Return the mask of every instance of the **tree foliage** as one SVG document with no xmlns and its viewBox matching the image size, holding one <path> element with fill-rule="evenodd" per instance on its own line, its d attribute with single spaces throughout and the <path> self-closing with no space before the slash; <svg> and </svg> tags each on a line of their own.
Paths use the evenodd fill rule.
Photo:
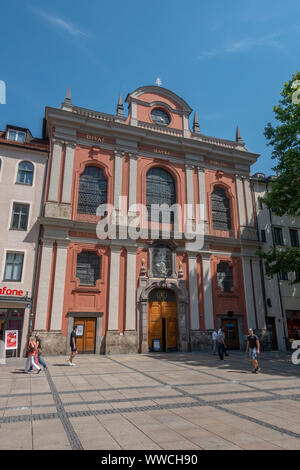
<svg viewBox="0 0 300 470">
<path fill-rule="evenodd" d="M 285 83 L 281 95 L 278 105 L 273 107 L 274 112 L 277 125 L 267 124 L 264 134 L 269 143 L 267 144 L 273 146 L 272 157 L 276 161 L 276 165 L 273 169 L 276 173 L 276 178 L 272 180 L 269 191 L 265 197 L 264 201 L 274 214 L 280 216 L 286 215 L 293 216 L 300 216 L 300 70 L 294 74 L 289 82 Z M 289 248 L 273 249 L 266 253 L 259 251 L 259 255 L 265 260 L 266 272 L 271 277 L 275 274 L 281 271 L 300 273 L 300 248 L 287 247 Z M 299 276 L 295 282 L 300 281 Z"/>
</svg>

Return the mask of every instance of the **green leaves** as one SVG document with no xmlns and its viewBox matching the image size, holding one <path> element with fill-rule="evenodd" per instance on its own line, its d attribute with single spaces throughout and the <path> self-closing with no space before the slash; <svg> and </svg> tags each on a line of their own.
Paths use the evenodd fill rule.
<svg viewBox="0 0 300 470">
<path fill-rule="evenodd" d="M 282 270 L 282 272 L 291 272 L 298 273 L 298 275 L 294 281 L 291 281 L 291 284 L 295 284 L 300 281 L 299 277 L 300 273 L 300 248 L 288 247 L 284 249 L 279 249 L 275 247 L 267 252 L 260 250 L 256 251 L 262 260 L 263 258 L 265 262 L 265 266 L 267 277 L 272 278 L 275 274 L 279 274 Z"/>
<path fill-rule="evenodd" d="M 298 71 L 292 77 L 290 81 L 284 84 L 279 104 L 273 107 L 275 117 L 278 122 L 277 127 L 268 122 L 264 133 L 269 145 L 273 146 L 272 157 L 276 161 L 276 165 L 273 169 L 276 173 L 276 178 L 270 184 L 270 190 L 264 200 L 265 204 L 278 216 L 288 215 L 293 216 L 300 216 L 300 104 L 298 104 L 300 94 L 296 92 L 299 85 L 295 82 L 300 80 L 300 71 Z M 265 259 L 265 264 L 268 276 L 271 276 L 281 271 L 291 272 L 292 271 L 300 272 L 300 250 L 296 248 L 288 248 L 279 250 L 275 248 L 267 253 L 259 252 L 261 258 Z"/>
</svg>

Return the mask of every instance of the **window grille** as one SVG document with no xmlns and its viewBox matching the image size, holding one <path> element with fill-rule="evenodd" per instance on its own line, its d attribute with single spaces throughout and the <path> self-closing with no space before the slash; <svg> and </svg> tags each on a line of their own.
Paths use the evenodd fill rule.
<svg viewBox="0 0 300 470">
<path fill-rule="evenodd" d="M 176 203 L 175 183 L 173 178 L 170 173 L 165 170 L 161 168 L 153 168 L 148 171 L 146 179 L 146 202 L 148 214 L 148 220 L 151 220 L 155 222 L 161 222 L 164 220 L 163 217 L 164 211 L 160 211 L 160 213 L 151 212 L 151 206 L 155 204 L 156 205 L 160 205 L 165 204 L 169 207 Z M 174 221 L 174 213 L 172 212 L 170 216 L 170 222 L 173 223 Z M 170 212 L 166 211 L 166 216 Z M 166 217 L 166 221 L 169 220 L 168 217 Z"/>
<path fill-rule="evenodd" d="M 213 228 L 216 230 L 231 230 L 231 220 L 229 199 L 226 195 L 226 191 L 221 187 L 215 186 L 213 192 L 211 196 L 212 210 Z"/>
<path fill-rule="evenodd" d="M 217 267 L 217 279 L 218 285 L 221 289 L 222 291 L 226 292 L 230 292 L 233 287 L 233 275 L 232 268 L 228 263 L 224 262 L 220 262 Z"/>
<path fill-rule="evenodd" d="M 152 257 L 152 269 L 154 277 L 164 278 L 172 275 L 172 253 L 171 249 L 164 246 L 157 246 L 153 248 Z"/>
<path fill-rule="evenodd" d="M 82 251 L 77 257 L 76 277 L 80 279 L 80 285 L 89 285 L 91 286 L 96 285 L 96 281 L 100 278 L 101 260 L 98 255 L 94 252 Z"/>
<path fill-rule="evenodd" d="M 81 175 L 79 185 L 78 207 L 77 212 L 83 214 L 91 214 L 96 215 L 97 208 L 102 204 L 106 204 L 107 200 L 107 182 L 104 175 L 102 170 L 100 168 L 93 166 L 87 166 L 84 171 Z"/>
</svg>

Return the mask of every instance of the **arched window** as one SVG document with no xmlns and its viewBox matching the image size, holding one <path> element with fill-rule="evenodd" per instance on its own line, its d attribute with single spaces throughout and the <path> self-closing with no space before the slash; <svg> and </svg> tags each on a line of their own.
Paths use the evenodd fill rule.
<svg viewBox="0 0 300 470">
<path fill-rule="evenodd" d="M 103 172 L 100 168 L 93 166 L 87 166 L 83 172 L 80 177 L 79 186 L 78 205 L 77 212 L 83 214 L 91 214 L 96 215 L 96 211 L 99 205 L 107 203 L 107 182 L 103 173 Z"/>
<path fill-rule="evenodd" d="M 148 219 L 157 222 L 164 220 L 162 216 L 163 212 L 162 210 L 159 214 L 150 209 L 152 205 L 158 205 L 167 204 L 169 208 L 176 203 L 175 183 L 173 178 L 169 172 L 161 168 L 153 168 L 148 171 L 146 178 L 146 202 L 148 213 Z M 170 219 L 172 224 L 174 220 L 174 215 L 172 211 Z"/>
<path fill-rule="evenodd" d="M 231 222 L 230 207 L 229 198 L 227 197 L 225 189 L 219 186 L 215 186 L 211 196 L 212 213 L 213 229 L 218 230 L 222 230 L 222 231 L 231 229 Z"/>
<path fill-rule="evenodd" d="M 232 267 L 226 262 L 220 262 L 217 267 L 217 282 L 222 291 L 226 292 L 230 292 L 233 287 L 233 276 Z"/>
<path fill-rule="evenodd" d="M 23 161 L 19 163 L 18 170 L 17 179 L 17 183 L 29 185 L 32 185 L 33 181 L 34 167 L 32 163 L 25 161 Z"/>
</svg>

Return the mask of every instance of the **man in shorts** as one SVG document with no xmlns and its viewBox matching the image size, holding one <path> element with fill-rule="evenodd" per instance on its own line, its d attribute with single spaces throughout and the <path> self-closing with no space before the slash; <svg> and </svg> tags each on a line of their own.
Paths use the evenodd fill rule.
<svg viewBox="0 0 300 470">
<path fill-rule="evenodd" d="M 70 340 L 71 354 L 68 363 L 70 366 L 74 366 L 73 360 L 77 353 L 77 336 L 76 334 L 77 326 L 75 325 L 70 336 Z"/>
<path fill-rule="evenodd" d="M 255 335 L 252 329 L 249 329 L 249 334 L 247 338 L 247 342 L 246 353 L 247 355 L 249 351 L 249 357 L 252 361 L 253 366 L 254 368 L 252 372 L 253 373 L 257 373 L 259 368 L 258 363 L 257 357 L 260 353 L 260 345 L 258 337 Z"/>
</svg>

